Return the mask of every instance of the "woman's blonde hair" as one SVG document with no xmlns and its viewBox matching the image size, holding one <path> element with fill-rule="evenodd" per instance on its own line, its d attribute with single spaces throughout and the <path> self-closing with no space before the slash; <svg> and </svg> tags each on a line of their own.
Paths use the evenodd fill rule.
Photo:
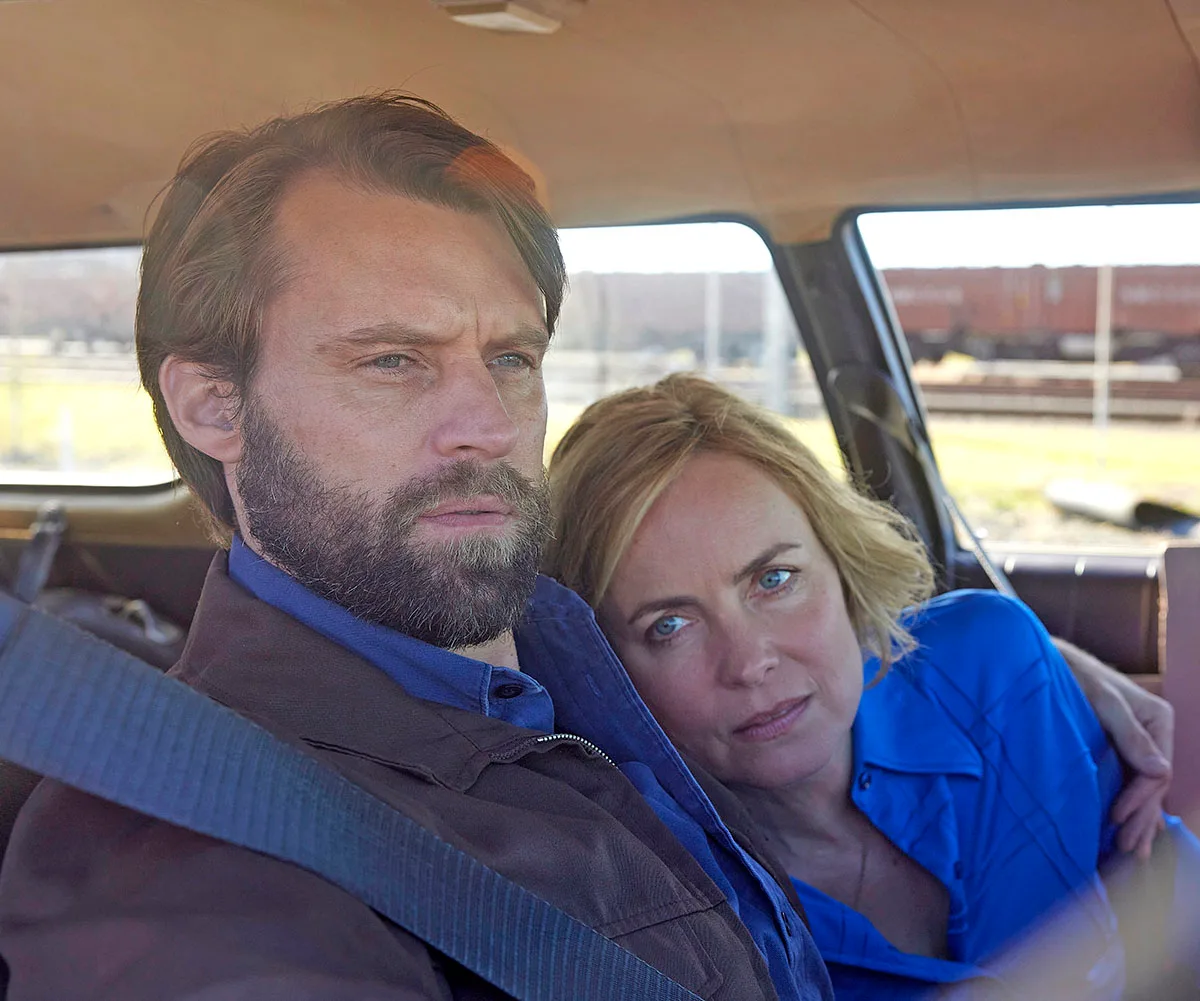
<svg viewBox="0 0 1200 1001">
<path fill-rule="evenodd" d="M 549 471 L 556 531 L 547 553 L 546 572 L 581 595 L 592 607 L 599 607 L 637 530 L 657 498 L 697 451 L 741 457 L 761 469 L 800 507 L 839 573 L 851 621 L 865 651 L 879 655 L 883 668 L 914 644 L 900 620 L 902 610 L 932 594 L 933 574 L 926 553 L 910 522 L 887 504 L 863 496 L 829 472 L 815 456 L 768 413 L 699 376 L 676 373 L 653 385 L 614 394 L 589 406 L 555 448 Z"/>
</svg>

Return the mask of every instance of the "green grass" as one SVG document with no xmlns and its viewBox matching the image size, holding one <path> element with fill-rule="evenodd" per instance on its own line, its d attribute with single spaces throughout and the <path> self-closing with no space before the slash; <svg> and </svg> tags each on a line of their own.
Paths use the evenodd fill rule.
<svg viewBox="0 0 1200 1001">
<path fill-rule="evenodd" d="M 971 493 L 984 492 L 998 504 L 1018 505 L 1040 490 L 1048 478 L 1061 477 L 1105 480 L 1152 492 L 1157 498 L 1200 507 L 1200 430 L 1164 425 L 1117 425 L 1102 436 L 1088 425 L 1048 422 L 933 419 L 932 430 L 935 450 L 949 484 Z"/>
<path fill-rule="evenodd" d="M 0 464 L 8 468 L 113 473 L 157 470 L 169 479 L 170 466 L 153 420 L 150 398 L 130 383 L 45 383 L 17 384 L 0 381 Z"/>
<path fill-rule="evenodd" d="M 1128 487 L 1140 498 L 1168 503 L 1200 515 L 1200 429 L 1178 425 L 1126 424 L 1113 426 L 1103 435 L 1084 423 L 982 419 L 935 419 L 930 422 L 934 448 L 946 483 L 975 526 L 986 528 L 992 539 L 1063 544 L 1092 543 L 1125 545 L 1151 542 L 1154 537 L 1059 514 L 1042 496 L 1047 483 L 1056 479 L 1078 479 Z"/>
<path fill-rule="evenodd" d="M 1042 496 L 1049 481 L 1060 478 L 1093 480 L 1129 486 L 1145 498 L 1171 503 L 1200 514 L 1200 428 L 1151 424 L 1112 426 L 1103 441 L 1088 424 L 982 418 L 948 418 L 935 416 L 930 420 L 934 448 L 945 482 L 976 528 L 985 529 L 992 540 L 1052 543 L 1138 545 L 1155 542 L 1153 537 L 1061 515 Z M 830 467 L 842 470 L 841 458 L 829 423 L 825 419 L 787 422 L 799 438 Z M 579 408 L 552 408 L 546 455 L 577 414 Z"/>
</svg>

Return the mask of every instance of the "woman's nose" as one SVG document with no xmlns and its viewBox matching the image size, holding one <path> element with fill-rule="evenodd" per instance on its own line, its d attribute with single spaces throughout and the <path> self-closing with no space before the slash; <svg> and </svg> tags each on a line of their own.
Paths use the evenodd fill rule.
<svg viewBox="0 0 1200 1001">
<path fill-rule="evenodd" d="M 751 687 L 762 683 L 777 665 L 778 656 L 771 638 L 765 632 L 751 628 L 743 628 L 731 632 L 722 665 L 722 681 L 727 685 L 739 687 Z"/>
</svg>

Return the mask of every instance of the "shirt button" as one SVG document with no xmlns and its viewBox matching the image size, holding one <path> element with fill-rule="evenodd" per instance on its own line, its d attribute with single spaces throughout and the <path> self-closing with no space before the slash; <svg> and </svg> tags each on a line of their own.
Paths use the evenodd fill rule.
<svg viewBox="0 0 1200 1001">
<path fill-rule="evenodd" d="M 512 683 L 498 685 L 493 692 L 493 696 L 500 699 L 510 699 L 523 695 L 524 689 L 522 685 Z"/>
<path fill-rule="evenodd" d="M 872 783 L 872 774 L 868 771 L 864 771 L 858 775 L 857 783 L 860 789 L 865 791 L 865 790 L 869 789 Z"/>
<path fill-rule="evenodd" d="M 960 859 L 954 863 L 953 871 L 955 878 L 961 880 L 963 877 L 963 865 Z"/>
</svg>

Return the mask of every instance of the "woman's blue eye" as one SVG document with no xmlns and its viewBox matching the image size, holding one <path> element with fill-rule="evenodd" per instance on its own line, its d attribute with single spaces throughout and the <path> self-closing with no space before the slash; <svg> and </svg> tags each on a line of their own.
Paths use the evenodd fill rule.
<svg viewBox="0 0 1200 1001">
<path fill-rule="evenodd" d="M 789 581 L 794 571 L 776 568 L 766 571 L 759 579 L 759 584 L 762 589 L 769 591 L 777 590 Z"/>
<path fill-rule="evenodd" d="M 684 617 L 677 615 L 667 615 L 656 620 L 650 627 L 650 631 L 654 639 L 666 639 L 678 632 L 686 623 Z"/>
</svg>

